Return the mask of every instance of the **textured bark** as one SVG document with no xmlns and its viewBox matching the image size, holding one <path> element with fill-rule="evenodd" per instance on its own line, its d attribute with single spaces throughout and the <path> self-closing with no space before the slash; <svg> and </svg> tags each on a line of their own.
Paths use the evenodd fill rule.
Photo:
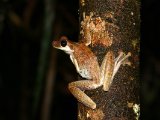
<svg viewBox="0 0 160 120">
<path fill-rule="evenodd" d="M 122 65 L 115 76 L 112 84 L 108 92 L 103 91 L 102 87 L 94 90 L 85 91 L 85 93 L 93 99 L 97 105 L 97 109 L 93 110 L 87 107 L 80 103 L 78 103 L 78 119 L 81 120 L 138 120 L 140 115 L 139 88 L 139 82 L 140 84 L 139 75 L 139 55 L 140 47 L 139 49 L 140 37 L 140 2 L 137 0 L 80 0 L 80 22 L 84 21 L 83 15 L 84 11 L 86 16 L 90 15 L 95 26 L 99 24 L 100 19 L 105 22 L 105 31 L 104 29 L 97 32 L 91 32 L 92 43 L 91 48 L 97 57 L 100 66 L 104 56 L 107 52 L 109 50 L 113 51 L 115 56 L 118 56 L 119 51 L 123 51 L 125 53 L 131 52 L 131 57 L 128 59 L 131 63 L 131 65 Z M 83 40 L 86 31 L 84 29 L 81 25 L 81 31 L 84 34 L 80 34 L 80 38 Z M 102 24 L 98 27 L 103 27 Z M 93 15 L 92 17 L 91 12 Z"/>
</svg>

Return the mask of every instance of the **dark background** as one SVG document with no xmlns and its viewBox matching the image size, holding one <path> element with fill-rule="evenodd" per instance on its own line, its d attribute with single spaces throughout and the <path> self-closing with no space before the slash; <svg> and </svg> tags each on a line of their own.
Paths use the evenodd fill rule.
<svg viewBox="0 0 160 120">
<path fill-rule="evenodd" d="M 75 72 L 75 68 L 70 61 L 68 56 L 62 52 L 52 48 L 51 43 L 53 39 L 57 39 L 62 35 L 66 35 L 74 41 L 77 41 L 79 31 L 78 16 L 78 0 L 1 0 L 0 3 L 0 120 L 30 120 L 34 119 L 41 120 L 75 120 L 77 115 L 76 101 L 67 89 L 67 84 L 77 78 L 73 76 Z M 159 45 L 160 19 L 159 17 L 160 13 L 158 0 L 143 0 L 141 7 L 141 69 L 140 73 L 141 77 L 141 119 L 147 120 L 160 119 L 160 54 Z M 44 101 L 47 97 L 51 101 L 49 102 Z M 48 106 L 48 110 L 45 106 Z"/>
</svg>

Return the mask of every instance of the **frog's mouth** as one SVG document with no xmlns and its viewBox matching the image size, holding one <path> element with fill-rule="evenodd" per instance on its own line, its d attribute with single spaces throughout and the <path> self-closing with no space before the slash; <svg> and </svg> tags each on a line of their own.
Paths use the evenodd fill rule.
<svg viewBox="0 0 160 120">
<path fill-rule="evenodd" d="M 64 46 L 66 47 L 61 47 L 57 49 L 63 50 L 65 53 L 70 54 L 71 54 L 75 51 L 73 50 L 68 46 Z"/>
</svg>

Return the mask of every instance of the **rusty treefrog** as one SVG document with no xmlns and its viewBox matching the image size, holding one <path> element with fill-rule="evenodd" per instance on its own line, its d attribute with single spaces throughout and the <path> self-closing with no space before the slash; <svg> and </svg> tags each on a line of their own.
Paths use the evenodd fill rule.
<svg viewBox="0 0 160 120">
<path fill-rule="evenodd" d="M 108 91 L 110 87 L 114 77 L 122 63 L 124 64 L 126 59 L 132 54 L 130 53 L 129 52 L 126 56 L 122 51 L 116 59 L 112 51 L 108 51 L 105 56 L 101 65 L 100 67 L 97 60 L 97 58 L 88 46 L 91 42 L 85 43 L 82 42 L 78 43 L 71 42 L 67 37 L 63 36 L 57 41 L 53 41 L 52 44 L 53 47 L 64 51 L 65 52 L 70 55 L 70 58 L 74 65 L 77 71 L 82 77 L 82 78 L 86 78 L 83 80 L 81 80 L 69 83 L 68 87 L 70 91 L 77 99 L 77 100 L 90 108 L 95 109 L 96 107 L 96 103 L 89 97 L 84 93 L 84 90 L 90 90 L 95 89 L 101 86 L 103 86 L 103 90 L 106 91 Z"/>
</svg>

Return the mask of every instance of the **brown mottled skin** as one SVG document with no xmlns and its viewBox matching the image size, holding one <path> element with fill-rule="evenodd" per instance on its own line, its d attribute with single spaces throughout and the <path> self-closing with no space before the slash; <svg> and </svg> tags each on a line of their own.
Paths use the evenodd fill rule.
<svg viewBox="0 0 160 120">
<path fill-rule="evenodd" d="M 92 79 L 97 80 L 94 82 L 98 82 L 98 81 L 100 77 L 100 69 L 98 64 L 97 59 L 96 57 L 90 49 L 82 43 L 80 44 L 75 44 L 73 47 L 74 53 L 73 51 L 74 56 L 78 63 L 80 69 L 87 69 L 92 77 Z"/>
<path fill-rule="evenodd" d="M 58 48 L 59 46 L 60 48 L 60 41 L 61 40 L 66 39 L 67 41 L 67 45 L 73 50 L 75 51 L 72 53 L 75 59 L 76 59 L 80 70 L 83 69 L 87 69 L 90 74 L 90 75 L 94 80 L 96 83 L 99 82 L 100 74 L 100 70 L 99 65 L 97 59 L 97 58 L 94 54 L 90 49 L 90 48 L 85 45 L 85 43 L 76 43 L 70 41 L 70 39 L 69 41 L 67 37 L 63 36 L 62 36 L 60 40 L 59 40 L 57 41 L 53 41 L 52 44 L 53 46 Z"/>
<path fill-rule="evenodd" d="M 75 66 L 77 71 L 82 77 L 86 79 L 87 80 L 82 80 L 76 81 L 69 83 L 68 87 L 70 91 L 77 99 L 77 100 L 90 108 L 95 109 L 96 107 L 96 103 L 89 97 L 84 93 L 84 90 L 90 90 L 95 89 L 103 85 L 103 90 L 107 92 L 113 80 L 114 76 L 118 70 L 122 62 L 124 62 L 124 60 L 130 56 L 130 54 L 126 55 L 122 53 L 116 58 L 118 59 L 114 59 L 114 55 L 112 51 L 108 51 L 103 60 L 102 63 L 101 68 L 98 63 L 97 58 L 90 49 L 90 48 L 86 46 L 90 45 L 88 43 L 92 43 L 88 40 L 87 39 L 87 43 L 78 43 L 74 43 L 68 40 L 66 36 L 65 38 L 64 35 L 62 38 L 57 41 L 53 41 L 52 44 L 54 48 L 60 49 L 64 51 L 71 56 L 69 57 Z"/>
</svg>

